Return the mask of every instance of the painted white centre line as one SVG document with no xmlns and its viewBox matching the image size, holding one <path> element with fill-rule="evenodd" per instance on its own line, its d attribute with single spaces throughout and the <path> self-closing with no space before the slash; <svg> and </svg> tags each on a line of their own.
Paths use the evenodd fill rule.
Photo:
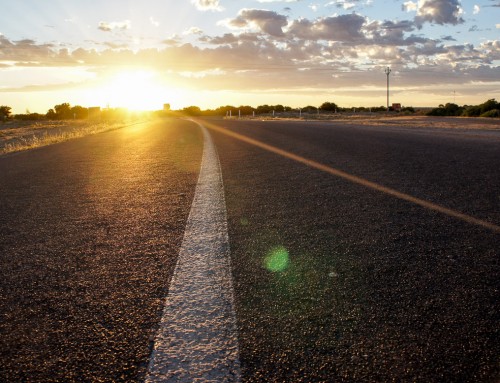
<svg viewBox="0 0 500 383">
<path fill-rule="evenodd" d="M 203 155 L 199 177 L 176 267 L 170 286 L 163 314 L 148 368 L 146 382 L 150 383 L 167 382 L 239 382 L 241 378 L 236 320 L 233 291 L 225 200 L 220 165 L 217 153 L 209 133 L 206 128 L 198 124 L 203 131 L 204 141 Z"/>
</svg>

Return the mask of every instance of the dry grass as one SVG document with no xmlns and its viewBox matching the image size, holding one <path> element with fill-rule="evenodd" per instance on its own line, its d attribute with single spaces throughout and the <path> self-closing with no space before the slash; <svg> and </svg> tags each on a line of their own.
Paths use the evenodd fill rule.
<svg viewBox="0 0 500 383">
<path fill-rule="evenodd" d="M 345 122 L 360 125 L 381 125 L 414 128 L 426 128 L 449 129 L 493 130 L 500 130 L 500 119 L 473 117 L 443 117 L 421 116 L 396 116 L 394 117 L 382 116 L 375 118 L 364 118 L 360 117 L 356 118 L 346 119 Z"/>
<path fill-rule="evenodd" d="M 345 114 L 341 113 L 337 114 L 303 114 L 300 118 L 296 114 L 288 116 L 284 114 L 275 117 L 269 116 L 242 117 L 242 119 L 250 119 L 271 121 L 275 120 L 302 121 L 328 121 L 337 122 L 350 125 L 391 126 L 397 127 L 416 128 L 458 129 L 485 130 L 500 130 L 500 119 L 496 118 L 466 117 L 439 117 L 416 115 L 395 115 L 379 114 L 375 113 L 371 114 Z M 232 119 L 239 119 L 233 116 Z"/>
<path fill-rule="evenodd" d="M 85 136 L 115 129 L 125 126 L 123 122 L 70 121 L 10 121 L 0 125 L 0 155 L 3 154 L 27 150 Z"/>
</svg>

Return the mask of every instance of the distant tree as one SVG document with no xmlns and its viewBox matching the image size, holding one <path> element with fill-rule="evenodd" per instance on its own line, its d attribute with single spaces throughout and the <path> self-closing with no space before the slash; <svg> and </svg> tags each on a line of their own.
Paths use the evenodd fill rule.
<svg viewBox="0 0 500 383">
<path fill-rule="evenodd" d="M 7 119 L 10 115 L 11 113 L 11 107 L 7 106 L 0 106 L 0 119 L 3 120 Z"/>
<path fill-rule="evenodd" d="M 496 118 L 500 117 L 500 109 L 492 109 L 480 115 L 480 117 L 483 117 Z"/>
<path fill-rule="evenodd" d="M 52 120 L 58 119 L 57 118 L 57 116 L 55 111 L 52 108 L 48 110 L 46 114 L 46 118 Z"/>
<path fill-rule="evenodd" d="M 36 113 L 30 113 L 28 109 L 26 114 L 18 114 L 14 115 L 14 118 L 17 120 L 33 121 L 42 120 L 45 118 L 45 115 L 40 114 Z"/>
<path fill-rule="evenodd" d="M 332 102 L 324 102 L 320 107 L 320 109 L 324 111 L 328 111 L 335 112 L 338 108 L 337 104 L 336 104 Z"/>
<path fill-rule="evenodd" d="M 281 113 L 285 111 L 285 107 L 283 105 L 279 104 L 274 106 L 274 110 L 279 113 Z"/>
<path fill-rule="evenodd" d="M 228 114 L 229 114 L 230 109 L 232 111 L 236 109 L 235 107 L 230 105 L 225 105 L 227 106 L 220 106 L 213 111 L 215 115 L 224 116 Z"/>
<path fill-rule="evenodd" d="M 71 108 L 71 112 L 72 118 L 80 119 L 84 119 L 88 117 L 88 109 L 81 106 L 75 106 Z"/>
<path fill-rule="evenodd" d="M 302 110 L 302 112 L 307 113 L 316 113 L 318 108 L 314 106 L 308 105 L 310 106 L 308 106 L 301 108 Z"/>
<path fill-rule="evenodd" d="M 251 115 L 256 110 L 252 107 L 247 105 L 245 106 L 244 107 L 243 105 L 238 108 L 238 111 L 240 111 L 242 115 Z"/>
<path fill-rule="evenodd" d="M 481 115 L 481 106 L 479 105 L 470 105 L 472 106 L 467 106 L 463 112 L 463 116 L 470 117 L 477 117 Z"/>
<path fill-rule="evenodd" d="M 191 106 L 183 108 L 182 112 L 187 115 L 194 116 L 200 116 L 201 114 L 201 109 L 197 106 Z"/>
<path fill-rule="evenodd" d="M 402 112 L 415 113 L 415 111 L 414 107 L 410 106 L 406 106 L 408 107 L 403 107 L 401 110 Z"/>
<path fill-rule="evenodd" d="M 262 105 L 261 105 L 256 108 L 256 112 L 259 114 L 267 114 L 272 113 L 273 109 L 273 107 L 266 104 Z"/>
<path fill-rule="evenodd" d="M 69 119 L 73 118 L 73 113 L 72 115 L 71 107 L 69 103 L 64 103 L 62 104 L 56 105 L 54 108 L 56 116 L 56 119 L 62 120 L 63 119 Z"/>
<path fill-rule="evenodd" d="M 483 114 L 495 109 L 500 109 L 500 103 L 496 102 L 496 100 L 494 99 L 490 99 L 484 103 L 480 105 L 481 109 L 481 114 Z"/>
<path fill-rule="evenodd" d="M 463 114 L 464 110 L 464 108 L 457 105 L 458 104 L 452 103 L 448 103 L 444 105 L 440 104 L 438 108 L 432 109 L 429 113 L 428 111 L 427 115 L 434 116 L 459 116 Z"/>
</svg>

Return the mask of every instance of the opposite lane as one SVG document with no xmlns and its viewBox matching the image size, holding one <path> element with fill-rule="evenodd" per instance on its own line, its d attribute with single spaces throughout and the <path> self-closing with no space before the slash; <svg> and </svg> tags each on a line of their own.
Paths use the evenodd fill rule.
<svg viewBox="0 0 500 383">
<path fill-rule="evenodd" d="M 243 381 L 342 381 L 346 382 L 399 381 L 494 381 L 498 376 L 498 264 L 498 233 L 347 181 L 212 129 L 219 150 L 225 185 L 238 320 Z M 393 129 L 343 127 L 339 124 L 224 121 L 215 125 L 348 173 L 493 223 L 499 224 L 498 194 L 500 178 L 499 142 L 463 135 Z"/>
</svg>

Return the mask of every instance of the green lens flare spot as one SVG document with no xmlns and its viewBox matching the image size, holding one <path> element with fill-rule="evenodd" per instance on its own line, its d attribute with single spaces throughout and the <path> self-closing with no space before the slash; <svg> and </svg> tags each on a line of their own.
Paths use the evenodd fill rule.
<svg viewBox="0 0 500 383">
<path fill-rule="evenodd" d="M 287 250 L 283 247 L 278 247 L 273 249 L 269 252 L 265 258 L 264 262 L 266 269 L 272 272 L 279 272 L 284 270 L 288 267 L 289 263 L 289 255 Z"/>
</svg>

